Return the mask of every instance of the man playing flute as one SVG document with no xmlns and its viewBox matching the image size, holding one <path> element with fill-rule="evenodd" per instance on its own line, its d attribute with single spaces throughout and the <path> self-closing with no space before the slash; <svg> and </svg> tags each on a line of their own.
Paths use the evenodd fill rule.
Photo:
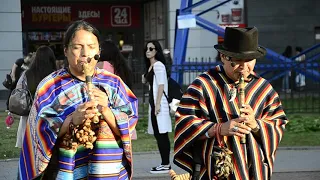
<svg viewBox="0 0 320 180">
<path fill-rule="evenodd" d="M 50 180 L 73 180 L 77 179 L 122 180 L 132 179 L 133 168 L 131 134 L 137 124 L 138 116 L 138 100 L 134 94 L 118 76 L 96 67 L 100 52 L 100 38 L 99 31 L 89 23 L 83 20 L 78 20 L 71 23 L 64 36 L 64 53 L 68 61 L 69 66 L 54 72 L 44 78 L 38 86 L 28 120 L 19 162 L 19 168 L 18 179 L 25 180 L 37 179 Z M 96 121 L 95 116 L 99 116 L 96 124 L 91 124 L 88 120 Z M 70 139 L 72 143 L 77 145 L 70 147 Z"/>
<path fill-rule="evenodd" d="M 227 27 L 225 31 L 225 35 L 223 44 L 214 46 L 219 52 L 222 64 L 215 67 L 199 75 L 188 88 L 182 99 L 175 115 L 176 119 L 174 149 L 174 163 L 191 174 L 195 174 L 195 169 L 199 170 L 198 174 L 198 179 L 206 180 L 217 179 L 221 179 L 221 168 L 218 172 L 215 167 L 219 166 L 213 156 L 217 149 L 213 147 L 226 147 L 233 153 L 230 155 L 232 168 L 227 170 L 231 172 L 225 176 L 228 179 L 246 180 L 247 179 L 271 179 L 272 171 L 274 166 L 275 154 L 284 132 L 285 126 L 288 121 L 277 92 L 273 88 L 269 82 L 253 71 L 257 60 L 266 54 L 265 48 L 258 46 L 258 30 L 256 27 L 240 28 L 231 28 Z M 244 79 L 244 101 L 239 106 L 239 80 L 242 75 Z M 245 138 L 245 142 L 241 143 L 240 138 Z M 200 168 L 195 168 L 195 164 L 198 164 Z M 198 152 L 193 150 L 198 148 Z M 223 174 L 227 169 L 223 169 Z"/>
</svg>

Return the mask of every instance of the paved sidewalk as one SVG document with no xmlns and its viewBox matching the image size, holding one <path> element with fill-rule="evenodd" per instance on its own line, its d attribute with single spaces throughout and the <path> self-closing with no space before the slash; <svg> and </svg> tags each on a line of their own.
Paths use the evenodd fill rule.
<svg viewBox="0 0 320 180">
<path fill-rule="evenodd" d="M 275 174 L 273 179 L 287 179 L 290 174 L 294 179 L 309 179 L 311 180 L 320 179 L 320 147 L 281 147 L 278 151 L 274 170 Z M 149 180 L 169 180 L 169 174 L 159 174 L 155 175 L 149 173 L 150 168 L 159 164 L 160 159 L 160 155 L 155 152 L 150 152 L 146 153 L 134 153 L 133 157 L 134 159 L 134 180 L 138 179 Z M 15 179 L 17 171 L 17 167 L 18 159 L 14 159 L 10 160 L 0 160 L 0 180 L 11 180 Z M 176 172 L 180 174 L 185 172 L 173 164 L 172 167 Z"/>
</svg>

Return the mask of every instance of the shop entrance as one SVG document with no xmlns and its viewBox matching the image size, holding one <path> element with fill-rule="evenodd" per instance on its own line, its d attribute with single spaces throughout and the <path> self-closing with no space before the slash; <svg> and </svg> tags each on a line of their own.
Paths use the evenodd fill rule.
<svg viewBox="0 0 320 180">
<path fill-rule="evenodd" d="M 123 29 L 114 29 L 113 27 L 112 31 L 104 30 L 101 33 L 104 41 L 105 40 L 110 40 L 114 42 L 118 47 L 122 53 L 127 59 L 130 58 L 134 59 L 138 57 L 142 56 L 143 42 L 143 33 L 136 30 L 127 31 L 123 31 Z"/>
<path fill-rule="evenodd" d="M 39 47 L 43 45 L 49 46 L 54 52 L 57 59 L 58 58 L 63 57 L 63 34 L 65 34 L 61 31 L 56 31 L 52 32 L 44 31 L 36 32 L 38 31 L 34 31 L 32 32 L 26 32 L 26 44 L 27 52 L 35 52 L 38 48 Z"/>
</svg>

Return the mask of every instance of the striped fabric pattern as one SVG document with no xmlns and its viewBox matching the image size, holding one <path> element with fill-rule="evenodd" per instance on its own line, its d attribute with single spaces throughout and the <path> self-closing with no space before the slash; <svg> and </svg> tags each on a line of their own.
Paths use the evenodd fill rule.
<svg viewBox="0 0 320 180">
<path fill-rule="evenodd" d="M 200 136 L 204 135 L 206 131 L 216 123 L 222 123 L 230 120 L 239 117 L 238 97 L 233 102 L 229 102 L 229 93 L 232 87 L 232 80 L 227 77 L 222 66 L 219 65 L 214 68 L 198 76 L 188 88 L 182 99 L 175 115 L 176 121 L 174 143 L 174 163 L 183 169 L 192 174 L 193 157 L 192 152 L 192 146 L 196 140 L 201 144 L 201 158 L 205 165 L 201 167 L 201 179 L 206 180 L 212 179 L 216 175 L 213 169 L 214 162 L 210 156 L 213 151 L 213 146 L 217 144 L 216 139 L 212 138 L 204 140 L 197 140 Z M 260 137 L 252 134 L 247 135 L 247 144 L 240 144 L 240 138 L 235 136 L 226 136 L 223 138 L 226 146 L 233 152 L 232 159 L 235 169 L 234 174 L 231 174 L 228 179 L 246 180 L 247 179 L 257 179 L 261 180 L 270 178 L 274 165 L 276 150 L 280 142 L 284 132 L 285 126 L 288 121 L 281 104 L 279 96 L 269 83 L 258 75 L 254 74 L 252 80 L 245 85 L 245 103 L 250 105 L 253 109 L 258 123 L 260 127 Z"/>
<path fill-rule="evenodd" d="M 118 76 L 103 70 L 96 69 L 93 79 L 93 84 L 106 92 L 109 98 L 109 106 L 114 114 L 122 137 L 115 137 L 108 125 L 104 120 L 100 120 L 99 132 L 93 149 L 86 149 L 82 146 L 79 146 L 76 152 L 64 148 L 58 143 L 59 153 L 58 159 L 59 171 L 56 179 L 86 179 L 123 180 L 132 178 L 132 147 L 130 135 L 137 124 L 138 112 L 138 103 L 137 99 L 133 93 L 122 81 Z M 36 177 L 41 177 L 49 162 L 52 155 L 53 146 L 57 143 L 57 137 L 59 130 L 67 116 L 74 112 L 78 105 L 88 101 L 88 97 L 85 87 L 85 83 L 71 76 L 66 69 L 62 69 L 51 74 L 42 81 L 38 87 L 35 100 L 28 119 L 28 123 L 19 162 L 19 179 L 32 179 Z"/>
</svg>

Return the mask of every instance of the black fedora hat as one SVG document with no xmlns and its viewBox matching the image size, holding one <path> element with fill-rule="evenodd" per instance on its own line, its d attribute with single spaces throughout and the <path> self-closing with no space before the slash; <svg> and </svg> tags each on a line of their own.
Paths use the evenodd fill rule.
<svg viewBox="0 0 320 180">
<path fill-rule="evenodd" d="M 238 28 L 226 27 L 224 41 L 222 45 L 215 45 L 214 48 L 221 53 L 227 56 L 236 58 L 241 59 L 256 59 L 261 57 L 265 55 L 266 53 L 266 49 L 262 47 L 258 46 L 258 30 L 256 27 Z"/>
</svg>

